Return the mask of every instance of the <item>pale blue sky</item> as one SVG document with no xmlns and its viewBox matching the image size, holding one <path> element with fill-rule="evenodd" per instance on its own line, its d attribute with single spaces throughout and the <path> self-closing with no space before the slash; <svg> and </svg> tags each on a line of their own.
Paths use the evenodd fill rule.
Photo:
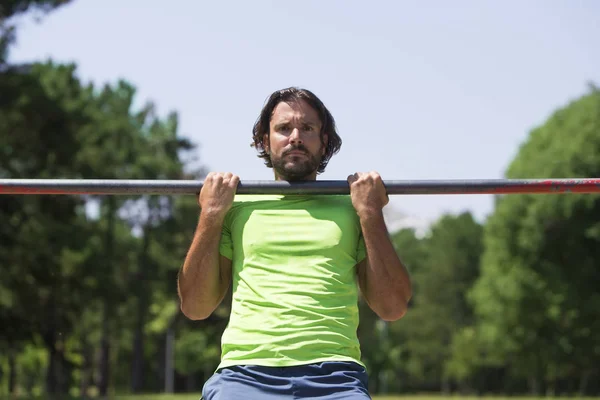
<svg viewBox="0 0 600 400">
<path fill-rule="evenodd" d="M 73 4 L 52 13 L 39 24 L 23 21 L 10 57 L 13 62 L 49 59 L 78 63 L 81 78 L 100 84 L 124 78 L 139 87 L 139 102 L 155 100 L 162 115 L 173 109 L 180 113 L 182 133 L 201 145 L 199 155 L 208 169 L 238 173 L 242 180 L 272 179 L 272 175 L 250 146 L 251 128 L 267 96 L 276 89 L 294 85 L 308 88 L 320 96 L 335 116 L 344 144 L 320 179 L 343 179 L 356 171 L 377 170 L 384 179 L 436 179 L 499 178 L 532 127 L 542 124 L 552 111 L 584 93 L 590 80 L 600 83 L 600 1 L 545 0 L 363 1 L 240 1 L 74 0 Z M 390 208 L 419 219 L 431 220 L 443 213 L 469 209 L 481 220 L 493 209 L 491 196 L 467 195 L 463 196 L 394 196 Z"/>
</svg>

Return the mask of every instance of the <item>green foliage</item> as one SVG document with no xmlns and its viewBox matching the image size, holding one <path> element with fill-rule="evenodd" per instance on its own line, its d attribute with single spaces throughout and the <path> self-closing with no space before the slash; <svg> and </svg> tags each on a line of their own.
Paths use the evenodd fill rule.
<svg viewBox="0 0 600 400">
<path fill-rule="evenodd" d="M 406 338 L 405 347 L 409 354 L 406 367 L 413 380 L 429 385 L 435 382 L 446 383 L 451 376 L 460 377 L 456 372 L 456 359 L 452 365 L 448 363 L 451 358 L 453 341 L 457 331 L 473 322 L 472 311 L 466 300 L 466 291 L 479 275 L 479 258 L 482 252 L 481 234 L 483 229 L 468 212 L 457 216 L 445 215 L 432 226 L 430 234 L 422 240 L 421 266 L 411 275 L 416 288 L 413 306 L 407 315 L 392 328 L 402 332 Z"/>
<path fill-rule="evenodd" d="M 212 340 L 207 331 L 184 330 L 178 338 L 175 350 L 175 367 L 177 371 L 185 375 L 189 375 L 203 371 L 206 365 L 217 365 L 220 358 L 220 346 Z"/>
<path fill-rule="evenodd" d="M 38 371 L 46 369 L 50 377 L 44 391 L 64 393 L 71 383 L 69 375 L 89 382 L 82 385 L 91 391 L 94 348 L 103 347 L 102 354 L 110 355 L 111 343 L 131 353 L 141 367 L 152 354 L 143 350 L 154 346 L 145 343 L 143 337 L 160 337 L 177 314 L 175 277 L 182 258 L 172 258 L 170 254 L 183 252 L 184 234 L 190 235 L 190 228 L 181 229 L 181 224 L 174 223 L 182 204 L 187 211 L 189 202 L 176 201 L 166 196 L 110 197 L 77 196 L 37 197 L 3 196 L 0 200 L 0 262 L 0 324 L 11 328 L 0 331 L 0 346 L 26 352 L 28 344 L 38 334 L 50 357 L 39 362 Z M 0 176 L 11 178 L 117 178 L 177 179 L 193 177 L 184 171 L 185 164 L 180 157 L 195 148 L 192 143 L 178 137 L 177 115 L 171 112 L 164 121 L 157 116 L 151 103 L 138 111 L 132 109 L 136 89 L 123 80 L 98 92 L 90 85 L 85 86 L 77 79 L 75 66 L 49 62 L 22 68 L 11 68 L 0 75 L 0 90 L 3 94 L 0 110 L 0 147 L 5 154 L 0 159 Z M 90 219 L 86 212 L 87 204 L 97 205 L 101 219 Z M 110 366 L 104 366 L 101 381 L 110 382 Z M 115 336 L 121 329 L 127 329 L 132 334 Z M 121 343 L 124 337 L 129 337 L 129 344 Z M 33 393 L 34 388 L 27 386 L 24 390 Z M 105 357 L 105 363 L 115 363 Z"/>
<path fill-rule="evenodd" d="M 502 198 L 486 225 L 482 276 L 473 288 L 472 297 L 478 318 L 478 330 L 484 344 L 488 362 L 498 365 L 510 360 L 510 367 L 514 374 L 531 379 L 533 392 L 545 382 L 550 391 L 557 380 L 577 377 L 580 372 L 593 369 L 600 361 L 600 337 L 591 333 L 600 330 L 600 274 L 598 268 L 600 257 L 600 238 L 597 234 L 600 217 L 600 196 L 570 194 L 551 196 L 521 195 Z M 508 169 L 508 178 L 560 178 L 600 176 L 600 91 L 593 91 L 554 113 L 546 123 L 533 131 Z"/>
<path fill-rule="evenodd" d="M 33 8 L 44 12 L 48 12 L 61 5 L 69 3 L 69 0 L 4 0 L 0 8 L 0 20 L 4 20 L 29 11 Z"/>
<path fill-rule="evenodd" d="M 73 235 L 73 229 L 84 228 L 81 210 L 82 200 L 75 197 L 28 197 L 24 199 L 14 196 L 0 198 L 0 261 L 3 267 L 0 271 L 0 280 L 10 292 L 0 311 L 4 323 L 10 324 L 11 330 L 1 330 L 0 337 L 11 348 L 21 349 L 37 335 L 53 357 L 51 366 L 63 358 L 62 344 L 64 337 L 70 333 L 75 322 L 75 313 L 82 305 L 78 302 L 84 289 L 72 264 L 76 253 L 85 246 L 81 236 Z M 25 69 L 11 69 L 0 74 L 0 90 L 3 94 L 0 106 L 0 146 L 7 156 L 0 158 L 0 176 L 18 178 L 63 176 L 72 168 L 70 155 L 78 150 L 77 129 L 86 123 L 84 104 L 88 93 L 73 76 L 73 66 L 56 66 L 48 62 Z"/>
<path fill-rule="evenodd" d="M 567 195 L 514 195 L 499 197 L 493 214 L 482 226 L 468 213 L 442 216 L 422 239 L 411 228 L 392 233 L 393 245 L 410 272 L 415 292 L 406 317 L 390 324 L 378 319 L 363 301 L 359 303 L 361 320 L 358 333 L 373 393 L 394 392 L 458 391 L 464 393 L 598 393 L 600 389 L 600 290 L 600 196 L 571 194 Z M 23 396 L 92 397 L 105 394 L 163 390 L 167 374 L 173 373 L 176 389 L 197 392 L 219 362 L 220 336 L 228 321 L 230 297 L 206 321 L 189 321 L 180 314 L 175 282 L 194 232 L 199 210 L 195 196 L 0 196 L 0 396 L 10 393 Z M 196 145 L 178 135 L 179 121 L 175 111 L 159 117 L 151 101 L 136 110 L 136 88 L 125 80 L 97 87 L 79 80 L 76 66 L 50 62 L 19 66 L 7 65 L 3 56 L 15 33 L 10 18 L 39 5 L 46 12 L 68 1 L 3 1 L 0 11 L 0 178 L 27 178 L 200 179 L 204 169 L 192 170 L 187 162 Z M 553 113 L 545 123 L 533 130 L 506 172 L 508 178 L 600 177 L 600 92 L 592 87 L 590 92 Z"/>
</svg>

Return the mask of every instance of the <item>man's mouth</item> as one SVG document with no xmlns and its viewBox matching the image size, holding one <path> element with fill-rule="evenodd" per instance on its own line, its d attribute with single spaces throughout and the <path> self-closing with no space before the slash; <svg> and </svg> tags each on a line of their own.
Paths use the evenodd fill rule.
<svg viewBox="0 0 600 400">
<path fill-rule="evenodd" d="M 287 155 L 306 155 L 306 152 L 298 150 L 295 150 L 288 152 Z"/>
</svg>

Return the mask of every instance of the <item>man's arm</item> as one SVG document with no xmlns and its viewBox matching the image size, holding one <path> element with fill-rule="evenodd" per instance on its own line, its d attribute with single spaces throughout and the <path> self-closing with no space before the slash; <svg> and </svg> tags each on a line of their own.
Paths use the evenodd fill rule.
<svg viewBox="0 0 600 400">
<path fill-rule="evenodd" d="M 195 235 L 179 275 L 178 284 L 178 290 L 181 303 L 181 310 L 189 319 L 199 320 L 208 318 L 225 297 L 231 281 L 231 260 L 219 255 L 219 245 L 223 221 L 218 217 L 201 212 Z"/>
<path fill-rule="evenodd" d="M 357 265 L 358 280 L 361 291 L 370 308 L 382 319 L 388 321 L 398 320 L 404 316 L 407 310 L 409 301 L 412 295 L 412 288 L 408 273 L 398 256 L 389 237 L 382 212 L 361 215 L 360 219 L 367 255 L 365 259 Z"/>
<path fill-rule="evenodd" d="M 389 201 L 383 182 L 376 172 L 366 173 L 358 173 L 348 177 L 353 205 L 359 218 L 366 249 L 366 258 L 356 266 L 360 289 L 365 299 L 373 311 L 381 318 L 388 321 L 398 320 L 404 316 L 407 310 L 409 301 L 412 296 L 412 288 L 408 272 L 400 260 L 390 239 L 384 219 L 382 209 Z"/>
<path fill-rule="evenodd" d="M 178 292 L 181 304 L 180 308 L 187 317 L 195 320 L 208 318 L 221 302 L 226 294 L 231 281 L 231 260 L 220 255 L 219 249 L 224 220 L 226 215 L 231 207 L 240 178 L 230 173 L 216 173 L 210 172 L 205 179 L 199 196 L 200 216 L 193 240 L 179 275 L 178 284 Z"/>
</svg>

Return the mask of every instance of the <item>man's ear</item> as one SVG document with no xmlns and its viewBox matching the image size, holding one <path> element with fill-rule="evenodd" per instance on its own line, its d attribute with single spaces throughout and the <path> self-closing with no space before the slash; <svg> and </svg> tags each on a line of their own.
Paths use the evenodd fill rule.
<svg viewBox="0 0 600 400">
<path fill-rule="evenodd" d="M 268 153 L 270 152 L 269 145 L 269 134 L 265 133 L 263 136 L 262 145 L 265 152 Z"/>
</svg>

